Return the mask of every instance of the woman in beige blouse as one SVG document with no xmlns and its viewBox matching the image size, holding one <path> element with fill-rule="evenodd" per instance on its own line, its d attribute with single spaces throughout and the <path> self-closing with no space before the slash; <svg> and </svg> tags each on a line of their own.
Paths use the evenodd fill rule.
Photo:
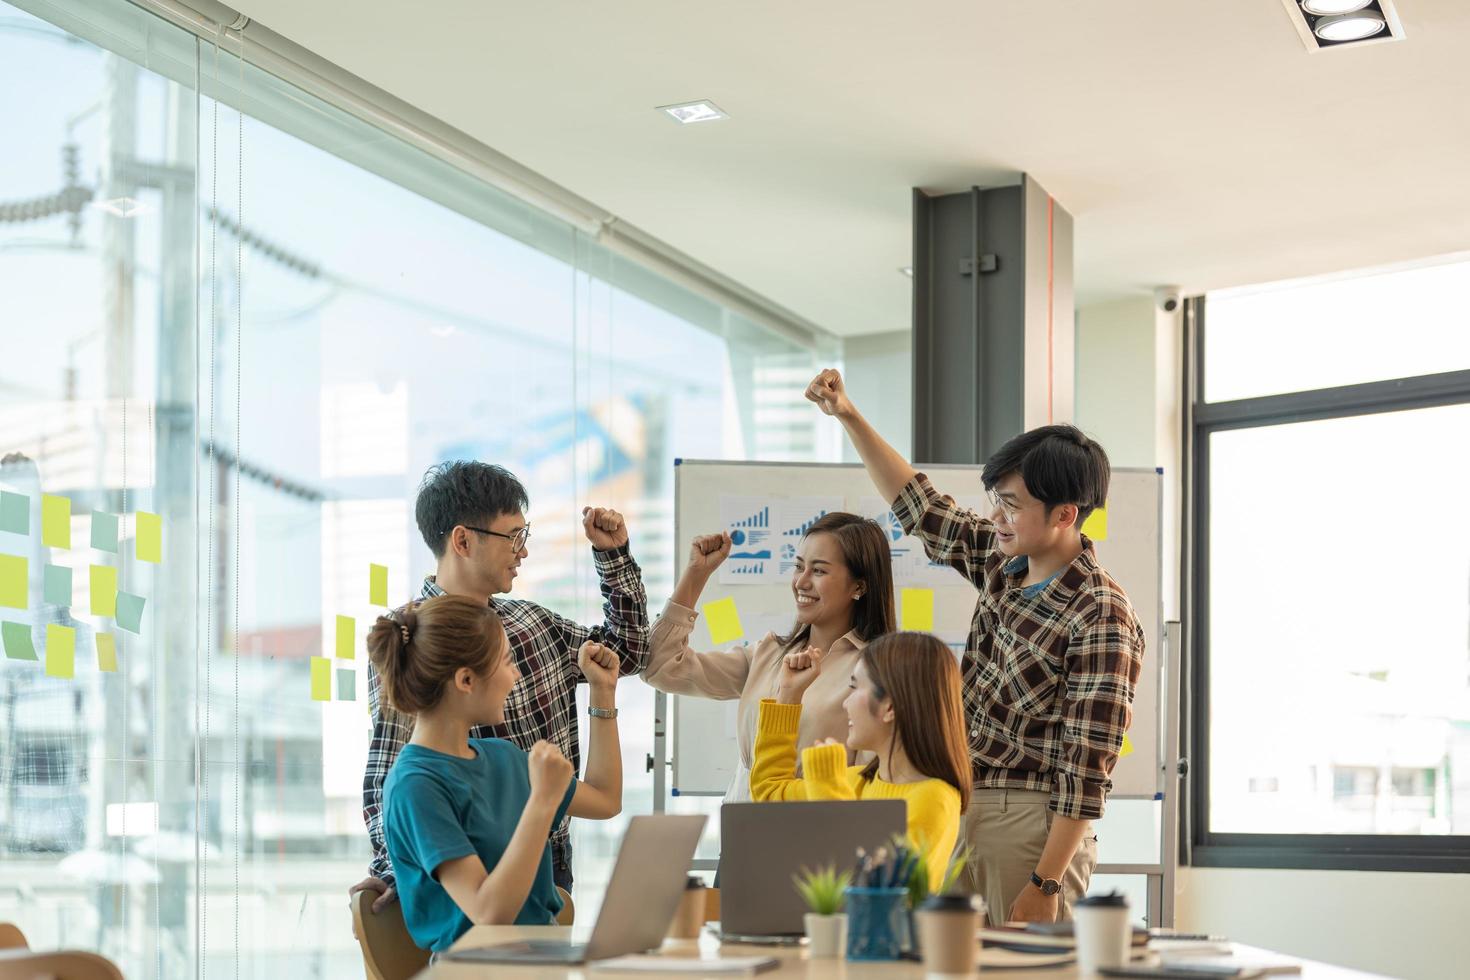
<svg viewBox="0 0 1470 980">
<path fill-rule="evenodd" d="M 869 641 L 896 629 L 889 543 L 881 528 L 871 519 L 840 512 L 825 515 L 813 524 L 800 544 L 791 583 L 796 616 L 792 631 L 784 637 L 771 633 L 754 644 L 745 644 L 727 651 L 697 652 L 687 642 L 697 620 L 695 609 L 706 583 L 732 551 L 728 532 L 699 536 L 693 543 L 688 564 L 652 633 L 650 659 L 641 677 L 654 688 L 667 693 L 740 701 L 737 712 L 739 763 L 725 802 L 750 801 L 749 778 L 760 700 L 776 696 L 784 653 L 814 647 L 824 652 L 821 675 L 803 695 L 797 750 L 828 737 L 845 743 L 849 723 L 843 704 L 860 651 Z"/>
</svg>

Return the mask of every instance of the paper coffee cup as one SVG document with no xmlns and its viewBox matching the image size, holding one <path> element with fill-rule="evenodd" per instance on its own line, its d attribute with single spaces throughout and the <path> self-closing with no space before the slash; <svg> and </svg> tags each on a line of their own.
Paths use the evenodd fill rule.
<svg viewBox="0 0 1470 980">
<path fill-rule="evenodd" d="M 925 971 L 929 977 L 968 976 L 974 973 L 977 967 L 979 947 L 977 934 L 984 908 L 984 901 L 969 895 L 947 894 L 932 896 L 919 905 L 915 913 L 919 935 L 919 943 Z"/>
<path fill-rule="evenodd" d="M 1074 905 L 1073 912 L 1078 971 L 1084 975 L 1095 974 L 1103 967 L 1115 968 L 1125 966 L 1129 960 L 1131 941 L 1130 909 L 1126 897 L 1118 892 L 1084 898 Z"/>
</svg>

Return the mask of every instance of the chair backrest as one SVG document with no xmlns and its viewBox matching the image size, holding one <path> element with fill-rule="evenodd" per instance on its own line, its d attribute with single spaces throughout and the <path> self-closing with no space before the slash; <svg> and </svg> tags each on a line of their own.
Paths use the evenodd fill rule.
<svg viewBox="0 0 1470 980">
<path fill-rule="evenodd" d="M 0 980 L 35 980 L 42 978 L 49 980 L 124 980 L 122 973 L 112 962 L 101 956 L 90 952 L 70 951 L 37 952 L 26 949 L 0 950 Z"/>
<path fill-rule="evenodd" d="M 12 923 L 8 922 L 0 922 L 0 950 L 28 948 L 28 943 L 21 929 Z"/>
<path fill-rule="evenodd" d="M 705 912 L 704 918 L 706 923 L 720 921 L 720 889 L 716 887 L 708 887 L 706 891 Z"/>
<path fill-rule="evenodd" d="M 403 916 L 401 902 L 395 901 L 382 911 L 374 913 L 371 907 L 377 894 L 369 890 L 355 892 L 352 901 L 354 932 L 358 938 L 369 980 L 408 980 L 429 965 L 430 954 L 415 944 L 406 926 Z"/>
</svg>

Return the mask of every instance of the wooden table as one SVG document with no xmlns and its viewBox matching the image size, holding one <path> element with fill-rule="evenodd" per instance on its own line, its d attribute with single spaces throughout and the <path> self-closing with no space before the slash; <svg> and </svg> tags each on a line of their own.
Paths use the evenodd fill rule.
<svg viewBox="0 0 1470 980">
<path fill-rule="evenodd" d="M 925 975 L 921 964 L 910 962 L 850 962 L 840 959 L 807 960 L 805 948 L 732 945 L 722 946 L 708 934 L 697 943 L 667 944 L 660 955 L 684 957 L 745 956 L 773 956 L 780 961 L 779 969 L 756 975 L 761 978 L 809 978 L 815 980 L 859 980 L 906 977 L 921 980 Z M 585 965 L 571 967 L 441 962 L 420 973 L 416 980 L 468 980 L 491 977 L 508 980 L 632 980 L 662 977 L 700 977 L 699 973 L 666 974 L 593 971 Z M 477 926 L 468 931 L 455 945 L 455 950 L 531 938 L 558 938 L 585 941 L 591 927 L 547 927 Z M 1076 980 L 1078 973 L 1073 965 L 1052 969 L 997 970 L 982 968 L 981 973 L 1027 980 Z M 1364 980 L 1372 975 L 1311 961 L 1296 960 L 1302 964 L 1301 980 Z M 1243 960 L 1280 959 L 1280 955 L 1237 944 L 1237 953 Z M 713 977 L 728 977 L 732 974 L 709 974 Z"/>
</svg>

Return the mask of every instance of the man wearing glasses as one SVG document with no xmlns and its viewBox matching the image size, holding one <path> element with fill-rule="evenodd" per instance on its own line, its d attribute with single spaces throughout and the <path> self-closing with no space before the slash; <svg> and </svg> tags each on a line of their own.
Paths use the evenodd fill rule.
<svg viewBox="0 0 1470 980">
<path fill-rule="evenodd" d="M 463 595 L 489 604 L 501 618 L 521 679 L 506 700 L 504 724 L 473 729 L 470 738 L 505 738 L 528 751 L 538 739 L 554 743 L 580 773 L 575 685 L 583 679 L 577 664 L 577 650 L 588 638 L 604 643 L 619 653 L 621 675 L 641 672 L 648 658 L 649 623 L 640 569 L 629 554 L 627 529 L 620 514 L 610 509 L 584 508 L 582 529 L 591 545 L 604 601 L 604 625 L 589 627 L 573 622 L 531 601 L 502 597 L 511 592 L 522 561 L 528 556 L 527 494 L 517 478 L 502 467 L 473 461 L 453 461 L 430 467 L 421 484 L 415 507 L 418 528 L 437 560 L 436 574 L 425 579 L 418 601 L 442 594 Z M 374 912 L 395 900 L 394 878 L 383 836 L 382 788 L 389 770 L 411 733 L 411 722 L 382 701 L 378 676 L 369 666 L 369 701 L 374 725 L 364 781 L 364 816 L 374 852 L 368 878 L 350 889 L 378 892 Z M 570 891 L 572 880 L 568 826 L 565 820 L 550 835 L 555 884 Z"/>
<path fill-rule="evenodd" d="M 1101 817 L 1132 710 L 1144 649 L 1144 634 L 1124 590 L 1097 562 L 1092 543 L 1080 530 L 1089 513 L 1106 502 L 1111 470 L 1104 450 L 1072 425 L 1053 425 L 1031 430 L 1008 441 L 986 464 L 980 477 L 991 499 L 988 517 L 958 506 L 902 458 L 855 409 L 836 370 L 824 370 L 810 383 L 805 396 L 840 421 L 874 481 L 907 532 L 920 538 L 930 559 L 954 567 L 980 591 L 962 668 L 974 790 L 960 835 L 971 851 L 966 871 L 973 891 L 986 899 L 991 922 L 1068 920 L 1073 903 L 1085 893 L 1098 856 L 1090 822 Z"/>
</svg>

